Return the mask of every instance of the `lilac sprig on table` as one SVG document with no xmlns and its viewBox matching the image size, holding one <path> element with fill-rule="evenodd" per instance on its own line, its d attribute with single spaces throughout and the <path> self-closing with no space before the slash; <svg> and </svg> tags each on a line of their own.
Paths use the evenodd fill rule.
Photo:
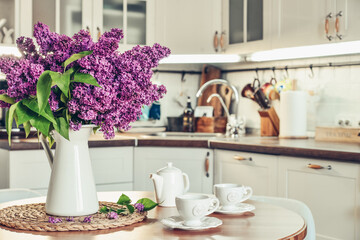
<svg viewBox="0 0 360 240">
<path fill-rule="evenodd" d="M 67 139 L 69 129 L 79 130 L 83 124 L 93 124 L 98 126 L 106 139 L 114 138 L 114 128 L 128 130 L 131 122 L 136 121 L 141 114 L 142 105 L 147 105 L 162 98 L 166 91 L 164 85 L 151 84 L 152 69 L 158 65 L 160 60 L 170 54 L 170 50 L 158 44 L 151 46 L 137 46 L 130 50 L 123 53 L 117 51 L 120 40 L 124 37 L 121 29 L 112 29 L 101 36 L 97 42 L 93 42 L 89 31 L 81 30 L 72 37 L 51 32 L 48 26 L 39 22 L 34 27 L 34 35 L 38 48 L 31 38 L 21 37 L 16 40 L 18 48 L 22 54 L 22 58 L 8 57 L 0 57 L 0 71 L 5 74 L 9 88 L 0 92 L 0 107 L 11 107 L 7 118 L 9 127 L 13 119 L 24 125 L 25 131 L 29 133 L 31 125 L 45 135 L 50 137 L 49 132 L 54 129 Z"/>
<path fill-rule="evenodd" d="M 50 216 L 48 220 L 49 223 L 61 223 L 62 221 L 62 219 L 61 218 L 57 218 L 53 217 Z"/>
<path fill-rule="evenodd" d="M 122 194 L 117 202 L 118 205 L 119 203 L 119 209 L 114 209 L 110 207 L 107 206 L 103 206 L 99 211 L 100 213 L 104 213 L 109 214 L 106 216 L 110 219 L 117 219 L 113 217 L 116 215 L 123 214 L 130 214 L 134 213 L 135 209 L 139 212 L 143 212 L 151 210 L 157 206 L 158 206 L 158 204 L 151 200 L 147 198 L 143 198 L 138 200 L 133 206 L 131 203 L 131 199 L 127 196 L 124 194 Z"/>
<path fill-rule="evenodd" d="M 85 223 L 91 223 L 91 217 L 93 216 L 88 216 L 84 218 L 83 221 Z"/>
</svg>

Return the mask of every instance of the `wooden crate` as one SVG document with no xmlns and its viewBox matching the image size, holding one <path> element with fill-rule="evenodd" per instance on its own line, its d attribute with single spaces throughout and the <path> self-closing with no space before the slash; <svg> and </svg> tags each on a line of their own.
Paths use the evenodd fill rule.
<svg viewBox="0 0 360 240">
<path fill-rule="evenodd" d="M 360 143 L 360 128 L 340 127 L 316 127 L 315 138 L 315 140 L 321 141 L 342 142 L 351 142 Z"/>
</svg>

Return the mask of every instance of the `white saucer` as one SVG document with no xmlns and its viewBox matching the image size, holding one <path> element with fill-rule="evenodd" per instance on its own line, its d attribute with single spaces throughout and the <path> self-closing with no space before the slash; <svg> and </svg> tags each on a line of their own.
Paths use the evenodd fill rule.
<svg viewBox="0 0 360 240">
<path fill-rule="evenodd" d="M 234 209 L 228 210 L 223 210 L 221 205 L 215 212 L 217 213 L 226 214 L 241 214 L 246 212 L 253 211 L 255 208 L 255 206 L 250 204 L 244 203 L 240 203 L 236 205 Z"/>
<path fill-rule="evenodd" d="M 199 226 L 185 226 L 183 223 L 185 222 L 178 216 L 173 216 L 171 217 L 165 218 L 161 220 L 161 223 L 167 227 L 172 228 L 180 229 L 185 230 L 201 230 L 218 227 L 218 226 L 222 225 L 222 221 L 220 219 L 213 217 L 204 217 L 202 220 L 202 224 Z"/>
</svg>

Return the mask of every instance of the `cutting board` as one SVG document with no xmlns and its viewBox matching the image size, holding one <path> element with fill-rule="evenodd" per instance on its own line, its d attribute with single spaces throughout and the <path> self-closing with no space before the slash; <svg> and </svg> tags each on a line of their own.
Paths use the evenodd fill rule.
<svg viewBox="0 0 360 240">
<path fill-rule="evenodd" d="M 218 117 L 222 116 L 222 107 L 220 101 L 215 96 L 208 104 L 207 101 L 208 97 L 212 94 L 214 93 L 218 93 L 218 89 L 219 85 L 215 84 L 217 85 L 212 85 L 207 87 L 203 93 L 198 99 L 197 107 L 198 106 L 213 106 L 214 110 L 214 117 Z M 221 78 L 221 69 L 213 66 L 208 65 L 204 65 L 202 71 L 200 86 L 211 80 Z"/>
</svg>

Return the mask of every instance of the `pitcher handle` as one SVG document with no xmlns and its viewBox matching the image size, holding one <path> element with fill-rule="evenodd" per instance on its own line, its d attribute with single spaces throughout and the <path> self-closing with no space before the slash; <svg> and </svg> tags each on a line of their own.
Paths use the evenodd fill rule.
<svg viewBox="0 0 360 240">
<path fill-rule="evenodd" d="M 44 135 L 42 134 L 41 133 L 40 140 L 40 141 L 47 157 L 51 168 L 52 168 L 54 159 L 54 157 L 50 147 Z"/>
<path fill-rule="evenodd" d="M 244 197 L 243 200 L 244 201 L 248 199 L 252 196 L 253 191 L 251 187 L 247 186 L 246 187 L 245 185 L 244 190 L 246 193 L 247 194 L 242 197 Z"/>
<path fill-rule="evenodd" d="M 190 183 L 188 175 L 185 173 L 183 173 L 184 183 L 184 193 L 188 192 L 190 187 Z"/>
</svg>

